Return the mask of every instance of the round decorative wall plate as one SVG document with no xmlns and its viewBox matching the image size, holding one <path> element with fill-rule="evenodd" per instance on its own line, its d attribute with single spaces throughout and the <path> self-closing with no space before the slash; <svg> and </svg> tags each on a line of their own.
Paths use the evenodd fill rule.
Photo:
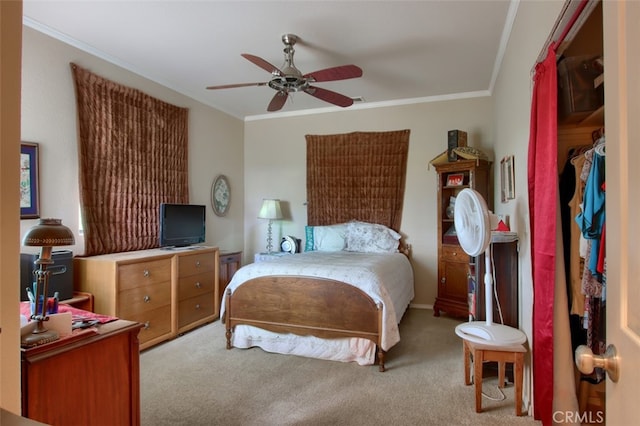
<svg viewBox="0 0 640 426">
<path fill-rule="evenodd" d="M 225 216 L 228 210 L 230 199 L 230 187 L 226 175 L 218 175 L 214 180 L 211 189 L 211 203 L 214 213 L 218 216 Z"/>
</svg>

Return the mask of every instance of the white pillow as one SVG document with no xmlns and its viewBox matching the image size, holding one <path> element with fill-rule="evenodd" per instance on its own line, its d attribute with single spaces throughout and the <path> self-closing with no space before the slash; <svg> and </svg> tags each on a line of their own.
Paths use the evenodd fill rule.
<svg viewBox="0 0 640 426">
<path fill-rule="evenodd" d="M 326 251 L 331 252 L 344 250 L 346 246 L 346 239 L 347 223 L 332 225 L 324 226 L 306 226 L 306 239 L 305 251 Z"/>
<path fill-rule="evenodd" d="M 348 222 L 347 235 L 347 245 L 346 250 L 349 251 L 371 253 L 382 253 L 397 252 L 401 235 L 395 231 L 383 225 L 356 221 Z"/>
</svg>

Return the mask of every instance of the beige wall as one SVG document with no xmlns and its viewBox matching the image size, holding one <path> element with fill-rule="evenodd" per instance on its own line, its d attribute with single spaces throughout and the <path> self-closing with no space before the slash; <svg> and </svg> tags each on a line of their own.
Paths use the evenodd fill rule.
<svg viewBox="0 0 640 426">
<path fill-rule="evenodd" d="M 414 268 L 416 296 L 413 303 L 422 306 L 433 305 L 436 294 L 437 271 L 436 202 L 436 176 L 433 167 L 428 168 L 429 161 L 447 149 L 447 130 L 460 129 L 468 132 L 469 145 L 477 147 L 492 155 L 493 136 L 492 131 L 492 102 L 488 96 L 467 99 L 442 101 L 392 107 L 352 110 L 295 117 L 248 121 L 245 126 L 245 261 L 252 261 L 253 254 L 265 250 L 267 223 L 256 218 L 262 198 L 278 198 L 287 203 L 290 218 L 274 225 L 274 240 L 279 242 L 282 235 L 293 235 L 304 240 L 304 227 L 306 223 L 306 149 L 305 134 L 327 134 L 357 131 L 377 131 L 411 129 L 410 137 L 402 231 L 407 243 L 412 244 L 412 263 Z"/>
<path fill-rule="evenodd" d="M 496 139 L 494 147 L 498 160 L 507 155 L 515 155 L 516 199 L 503 204 L 498 200 L 495 205 L 497 213 L 509 215 L 512 229 L 518 232 L 520 240 L 520 324 L 531 340 L 531 323 L 533 294 L 531 273 L 527 175 L 527 162 L 532 88 L 533 84 L 531 72 L 562 8 L 564 2 L 559 0 L 553 1 L 524 1 L 520 2 L 510 39 L 493 93 L 495 107 L 494 126 Z M 495 181 L 495 189 L 499 192 L 499 182 Z"/>
<path fill-rule="evenodd" d="M 79 232 L 79 206 L 78 167 L 75 96 L 70 66 L 72 62 L 108 79 L 140 90 L 164 101 L 189 109 L 189 187 L 191 203 L 210 205 L 210 187 L 216 174 L 226 174 L 234 193 L 228 215 L 223 218 L 216 217 L 211 208 L 207 208 L 207 244 L 228 248 L 238 249 L 242 247 L 243 205 L 243 166 L 242 162 L 243 126 L 242 121 L 200 103 L 69 45 L 61 42 L 28 27 L 24 27 L 23 38 L 22 135 L 22 140 L 40 143 L 40 174 L 41 216 L 61 218 L 76 234 L 76 245 L 69 248 L 76 254 L 83 254 L 83 240 Z M 22 235 L 37 220 L 21 220 Z"/>
<path fill-rule="evenodd" d="M 512 229 L 518 232 L 520 240 L 519 247 L 519 286 L 520 304 L 519 309 L 520 327 L 528 336 L 529 346 L 532 341 L 532 329 L 533 293 L 531 273 L 527 178 L 527 160 L 532 86 L 532 76 L 531 71 L 537 61 L 537 57 L 550 33 L 563 5 L 563 1 L 524 1 L 520 2 L 513 28 L 493 93 L 494 109 L 495 152 L 498 161 L 506 155 L 515 155 L 516 198 L 502 204 L 498 198 L 495 204 L 496 213 L 509 215 Z M 524 399 L 525 405 L 531 401 L 531 382 L 529 374 L 525 374 Z M 495 181 L 495 190 L 499 192 L 499 180 Z"/>
<path fill-rule="evenodd" d="M 19 281 L 19 259 L 17 247 L 19 236 L 19 188 L 20 88 L 20 56 L 22 5 L 20 1 L 10 2 L 1 1 L 0 6 L 0 62 L 2 66 L 0 70 L 0 231 L 0 407 L 15 413 L 20 413 L 20 402 L 19 333 L 18 286 L 14 284 Z"/>
</svg>

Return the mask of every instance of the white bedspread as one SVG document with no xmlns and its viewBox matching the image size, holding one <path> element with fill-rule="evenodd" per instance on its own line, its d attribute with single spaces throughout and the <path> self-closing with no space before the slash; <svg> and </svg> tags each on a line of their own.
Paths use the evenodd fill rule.
<svg viewBox="0 0 640 426">
<path fill-rule="evenodd" d="M 382 303 L 383 311 L 382 349 L 386 351 L 401 340 L 398 325 L 414 294 L 413 272 L 407 257 L 400 253 L 363 253 L 342 251 L 338 252 L 321 252 L 315 251 L 286 256 L 274 257 L 268 260 L 244 266 L 236 272 L 227 288 L 233 291 L 245 281 L 259 276 L 272 275 L 297 275 L 321 277 L 337 280 L 351 284 L 366 292 L 374 301 Z M 279 334 L 244 325 L 235 328 L 232 338 L 233 347 L 244 348 L 258 346 L 269 352 L 286 353 L 318 358 L 345 361 L 354 361 L 364 365 L 372 364 L 375 359 L 375 344 L 369 340 L 356 338 L 330 339 L 321 339 L 311 336 L 299 336 L 291 334 Z M 226 293 L 221 306 L 221 318 L 224 314 Z"/>
</svg>

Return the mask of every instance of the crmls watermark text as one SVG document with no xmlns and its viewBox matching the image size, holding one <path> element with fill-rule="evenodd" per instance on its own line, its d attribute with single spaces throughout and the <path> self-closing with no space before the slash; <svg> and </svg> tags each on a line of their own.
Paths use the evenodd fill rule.
<svg viewBox="0 0 640 426">
<path fill-rule="evenodd" d="M 555 411 L 553 414 L 553 419 L 554 423 L 568 423 L 575 424 L 573 423 L 582 424 L 604 424 L 605 420 L 605 415 L 603 411 L 587 412 L 582 413 L 570 411 Z"/>
</svg>

